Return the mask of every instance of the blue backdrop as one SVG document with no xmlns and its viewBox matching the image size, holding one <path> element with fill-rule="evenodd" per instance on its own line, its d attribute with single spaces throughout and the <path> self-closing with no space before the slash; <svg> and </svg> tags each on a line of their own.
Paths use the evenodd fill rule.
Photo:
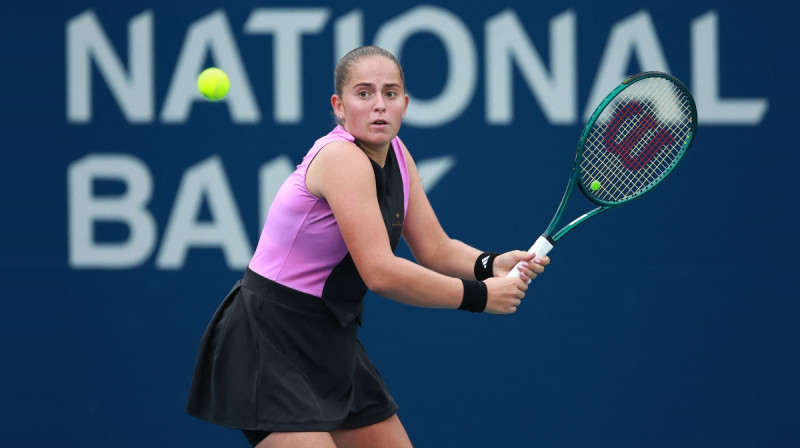
<svg viewBox="0 0 800 448">
<path fill-rule="evenodd" d="M 413 104 L 401 135 L 423 170 L 429 197 L 448 234 L 485 250 L 525 249 L 545 227 L 561 195 L 587 110 L 627 74 L 655 69 L 673 72 L 693 90 L 700 113 L 700 131 L 686 159 L 664 185 L 640 200 L 600 216 L 567 236 L 552 253 L 553 262 L 516 315 L 494 316 L 410 308 L 369 294 L 361 338 L 400 404 L 400 415 L 416 447 L 755 447 L 800 445 L 797 277 L 800 238 L 794 169 L 800 162 L 800 149 L 792 133 L 798 119 L 798 6 L 776 1 L 617 1 L 612 8 L 602 2 L 443 1 L 436 3 L 145 1 L 112 2 L 69 0 L 7 4 L 0 22 L 2 62 L 2 221 L 3 377 L 0 445 L 7 446 L 130 447 L 247 446 L 241 434 L 190 418 L 183 411 L 199 339 L 213 311 L 247 264 L 274 190 L 317 137 L 331 129 L 332 66 L 342 52 L 362 43 L 377 43 L 399 54 Z M 226 101 L 213 104 L 200 99 L 193 84 L 197 73 L 210 64 L 224 67 L 234 84 Z"/>
</svg>

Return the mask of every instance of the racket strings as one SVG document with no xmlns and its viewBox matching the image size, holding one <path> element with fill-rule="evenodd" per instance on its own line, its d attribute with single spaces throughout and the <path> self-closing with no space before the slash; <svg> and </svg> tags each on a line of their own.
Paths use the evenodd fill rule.
<svg viewBox="0 0 800 448">
<path fill-rule="evenodd" d="M 624 123 L 635 128 L 632 132 L 636 134 L 625 141 L 634 142 L 625 146 L 629 155 L 640 152 L 645 148 L 649 148 L 648 155 L 652 156 L 657 155 L 655 162 L 651 164 L 652 158 L 639 158 L 633 160 L 639 163 L 627 165 L 632 173 L 639 173 L 643 179 L 653 179 L 652 173 L 663 171 L 660 167 L 667 167 L 671 163 L 663 164 L 674 153 L 669 150 L 680 149 L 671 145 L 676 141 L 673 136 L 676 132 L 681 133 L 680 129 L 665 129 L 662 123 L 653 118 L 656 114 L 666 117 L 675 116 L 677 109 L 681 103 L 677 101 L 668 101 L 674 99 L 676 91 L 670 81 L 655 83 L 661 86 L 660 90 L 655 91 L 650 95 L 651 101 L 641 100 L 641 94 L 634 91 L 629 92 L 631 96 L 627 103 L 623 100 L 619 104 L 638 104 L 644 106 L 635 120 L 626 119 Z M 685 119 L 690 118 L 690 114 L 686 114 L 688 106 L 681 115 L 679 120 L 672 120 L 673 123 L 683 124 Z M 643 137 L 644 132 L 658 136 L 658 142 L 649 141 Z M 642 117 L 648 117 L 648 122 L 645 126 L 641 126 Z M 644 171 L 638 171 L 645 166 L 650 168 Z M 671 107 L 663 111 L 665 105 L 669 105 Z M 667 150 L 657 151 L 662 148 Z"/>
<path fill-rule="evenodd" d="M 592 126 L 585 141 L 580 168 L 581 183 L 586 186 L 596 180 L 600 187 L 597 191 L 589 191 L 590 194 L 605 202 L 621 202 L 649 190 L 665 176 L 679 160 L 691 129 L 692 109 L 686 94 L 671 81 L 665 78 L 651 77 L 636 82 L 620 93 L 603 111 Z"/>
</svg>

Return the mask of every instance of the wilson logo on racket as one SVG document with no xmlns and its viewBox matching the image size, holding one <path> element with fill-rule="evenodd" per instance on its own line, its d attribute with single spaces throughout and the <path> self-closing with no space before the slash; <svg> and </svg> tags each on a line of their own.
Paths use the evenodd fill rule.
<svg viewBox="0 0 800 448">
<path fill-rule="evenodd" d="M 629 170 L 636 171 L 646 166 L 660 150 L 671 145 L 675 142 L 674 136 L 651 114 L 638 102 L 633 101 L 627 104 L 616 113 L 605 132 L 605 147 L 608 152 L 618 155 L 623 165 Z M 618 141 L 620 132 L 626 133 L 622 139 Z M 638 122 L 634 123 L 638 117 Z"/>
</svg>

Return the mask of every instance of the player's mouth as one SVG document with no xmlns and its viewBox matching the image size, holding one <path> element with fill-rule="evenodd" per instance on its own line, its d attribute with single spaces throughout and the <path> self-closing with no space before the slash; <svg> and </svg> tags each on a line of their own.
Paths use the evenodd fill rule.
<svg viewBox="0 0 800 448">
<path fill-rule="evenodd" d="M 389 123 L 387 121 L 383 120 L 376 120 L 371 123 L 371 125 L 377 127 L 384 127 L 389 125 Z"/>
</svg>

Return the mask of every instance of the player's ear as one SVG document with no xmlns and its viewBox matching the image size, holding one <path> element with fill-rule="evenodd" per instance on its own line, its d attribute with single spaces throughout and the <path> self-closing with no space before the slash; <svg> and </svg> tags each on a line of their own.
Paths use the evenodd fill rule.
<svg viewBox="0 0 800 448">
<path fill-rule="evenodd" d="M 341 117 L 344 113 L 344 109 L 343 104 L 341 99 L 337 94 L 333 94 L 331 98 L 331 105 L 334 113 L 336 117 Z"/>
</svg>

